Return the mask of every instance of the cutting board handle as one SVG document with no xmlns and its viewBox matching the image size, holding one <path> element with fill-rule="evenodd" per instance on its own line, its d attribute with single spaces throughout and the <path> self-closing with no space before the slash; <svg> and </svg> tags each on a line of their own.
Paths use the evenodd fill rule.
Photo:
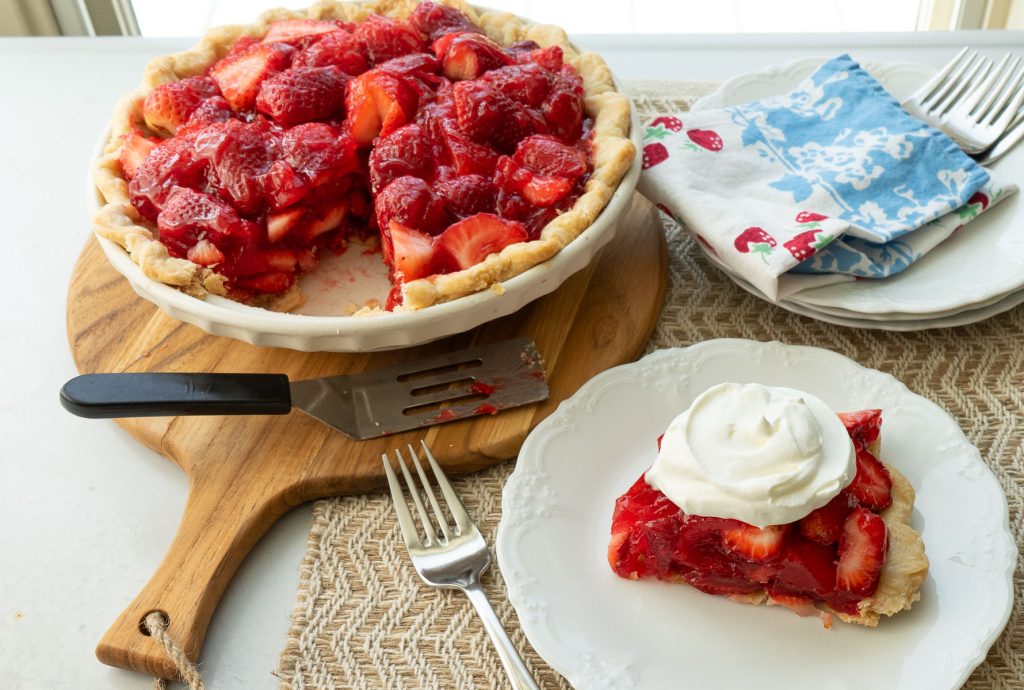
<svg viewBox="0 0 1024 690">
<path fill-rule="evenodd" d="M 291 507 L 284 499 L 284 493 L 262 483 L 238 481 L 238 467 L 215 466 L 219 469 L 192 477 L 184 513 L 173 542 L 151 579 L 107 631 L 96 650 L 97 659 L 106 664 L 167 679 L 178 678 L 177 670 L 157 640 L 143 631 L 142 620 L 152 611 L 163 611 L 169 620 L 167 632 L 191 661 L 197 662 L 210 619 L 232 575 L 252 547 L 275 521 Z"/>
</svg>

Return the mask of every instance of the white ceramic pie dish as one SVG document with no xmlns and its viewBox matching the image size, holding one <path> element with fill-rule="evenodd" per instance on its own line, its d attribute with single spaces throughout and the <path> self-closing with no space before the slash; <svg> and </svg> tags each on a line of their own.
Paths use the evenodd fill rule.
<svg viewBox="0 0 1024 690">
<path fill-rule="evenodd" d="M 533 648 L 578 690 L 669 688 L 788 690 L 818 688 L 834 690 L 954 690 L 966 680 L 1005 626 L 1013 605 L 1013 573 L 1018 553 L 1009 526 L 1006 500 L 999 483 L 956 423 L 946 412 L 890 376 L 825 349 L 721 338 L 682 348 L 657 351 L 635 363 L 614 367 L 589 381 L 528 435 L 504 491 L 496 550 L 510 600 Z M 787 386 L 808 391 L 838 410 L 883 409 L 882 457 L 908 477 L 917 493 L 911 524 L 922 536 L 931 565 L 919 603 L 872 629 L 838 622 L 827 631 L 816 618 L 801 618 L 780 607 L 751 606 L 704 594 L 684 585 L 622 579 L 613 573 L 606 558 L 614 501 L 654 462 L 657 439 L 674 417 L 708 386 L 727 381 Z"/>
<path fill-rule="evenodd" d="M 370 295 L 384 302 L 389 287 L 380 254 L 364 254 L 355 243 L 339 260 L 322 262 L 330 265 L 322 274 L 323 265 L 299 282 L 311 300 L 296 313 L 272 312 L 213 295 L 200 300 L 146 276 L 120 245 L 95 235 L 111 265 L 127 279 L 136 293 L 175 319 L 195 326 L 212 335 L 226 336 L 257 345 L 307 351 L 364 352 L 410 347 L 469 330 L 487 322 L 513 313 L 525 305 L 555 290 L 569 277 L 589 264 L 616 233 L 616 221 L 629 206 L 640 174 L 642 142 L 636 111 L 632 108 L 631 135 L 637 154 L 605 208 L 589 227 L 550 259 L 502 283 L 500 291 L 491 289 L 412 312 L 385 313 L 356 317 L 340 315 L 351 302 L 361 306 Z M 101 198 L 90 177 L 87 184 L 87 203 L 91 217 L 100 207 Z M 102 154 L 110 135 L 104 132 L 94 150 L 90 171 Z"/>
</svg>

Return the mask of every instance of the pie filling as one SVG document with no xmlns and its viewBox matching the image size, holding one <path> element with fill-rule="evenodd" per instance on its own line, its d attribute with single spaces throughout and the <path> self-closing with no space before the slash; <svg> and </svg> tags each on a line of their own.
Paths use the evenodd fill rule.
<svg viewBox="0 0 1024 690">
<path fill-rule="evenodd" d="M 160 85 L 147 95 L 142 110 L 145 120 L 124 136 L 120 160 L 133 206 L 156 226 L 158 237 L 173 257 L 184 258 L 223 275 L 229 296 L 239 300 L 282 294 L 292 287 L 298 274 L 315 268 L 321 251 L 343 252 L 349 239 L 378 240 L 394 286 L 386 308 L 399 306 L 404 282 L 469 268 L 509 245 L 536 239 L 547 223 L 576 202 L 592 169 L 591 120 L 585 115 L 583 81 L 556 46 L 542 48 L 531 40 L 500 47 L 455 9 L 423 1 L 405 22 L 374 14 L 358 24 L 297 18 L 273 22 L 262 40 L 244 36 L 202 75 Z"/>
<path fill-rule="evenodd" d="M 770 602 L 787 606 L 802 614 L 816 613 L 813 605 L 820 602 L 838 612 L 857 616 L 859 603 L 875 594 L 888 549 L 887 525 L 879 513 L 892 503 L 892 482 L 888 470 L 869 449 L 878 438 L 881 424 L 881 410 L 839 414 L 852 440 L 856 453 L 856 473 L 851 483 L 832 500 L 794 523 L 759 528 L 741 521 L 687 514 L 642 476 L 615 502 L 607 560 L 619 576 L 631 579 L 653 577 L 662 580 L 685 582 L 706 593 L 747 599 L 765 592 Z"/>
</svg>

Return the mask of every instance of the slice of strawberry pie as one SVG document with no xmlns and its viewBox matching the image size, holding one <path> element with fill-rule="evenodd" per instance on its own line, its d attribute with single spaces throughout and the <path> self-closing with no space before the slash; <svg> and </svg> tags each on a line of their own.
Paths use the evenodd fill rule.
<svg viewBox="0 0 1024 690">
<path fill-rule="evenodd" d="M 819 399 L 795 390 L 723 383 L 704 392 L 659 438 L 659 454 L 654 466 L 615 502 L 608 557 L 612 570 L 625 579 L 653 578 L 688 584 L 706 593 L 722 595 L 744 603 L 783 605 L 803 615 L 820 615 L 828 628 L 833 614 L 844 621 L 868 626 L 911 607 L 929 568 L 920 536 L 909 524 L 915 491 L 903 475 L 879 459 L 881 410 L 835 414 Z"/>
<path fill-rule="evenodd" d="M 368 3 L 320 2 L 304 13 L 275 9 L 251 26 L 214 29 L 191 51 L 158 59 L 148 66 L 142 87 L 120 104 L 113 120 L 111 141 L 93 176 L 105 201 L 94 222 L 97 233 L 122 245 L 146 275 L 200 297 L 212 293 L 281 311 L 302 302 L 295 278 L 314 269 L 325 252 L 341 253 L 352 238 L 378 242 L 394 287 L 385 308 L 416 309 L 472 293 L 512 277 L 551 257 L 595 220 L 633 160 L 628 99 L 616 92 L 607 68 L 597 55 L 576 52 L 562 30 L 495 13 L 478 14 L 465 4 L 382 0 Z"/>
</svg>

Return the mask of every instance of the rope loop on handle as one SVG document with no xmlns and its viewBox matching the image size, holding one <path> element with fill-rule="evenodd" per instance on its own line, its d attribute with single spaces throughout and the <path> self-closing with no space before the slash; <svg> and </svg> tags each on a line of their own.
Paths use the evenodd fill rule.
<svg viewBox="0 0 1024 690">
<path fill-rule="evenodd" d="M 153 611 L 146 616 L 144 623 L 151 636 L 160 643 L 178 671 L 180 677 L 188 686 L 190 690 L 205 690 L 203 682 L 197 667 L 188 658 L 167 632 L 168 621 L 165 614 L 159 611 Z M 153 690 L 167 690 L 167 682 L 161 678 L 154 678 Z"/>
</svg>

